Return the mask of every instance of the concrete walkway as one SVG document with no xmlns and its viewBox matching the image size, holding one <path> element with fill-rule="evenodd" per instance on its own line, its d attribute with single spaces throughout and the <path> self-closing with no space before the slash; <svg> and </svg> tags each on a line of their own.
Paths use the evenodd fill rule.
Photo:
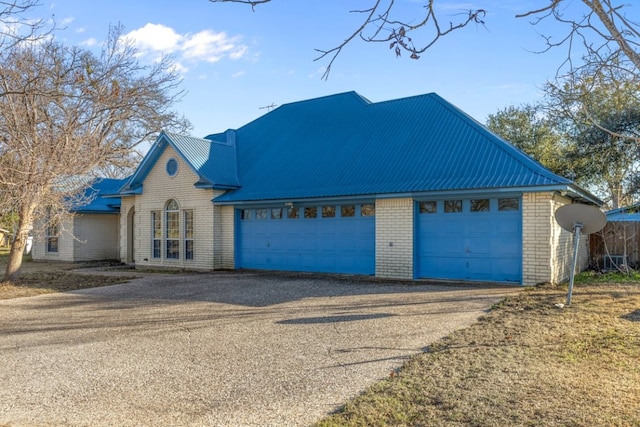
<svg viewBox="0 0 640 427">
<path fill-rule="evenodd" d="M 67 293 L 0 301 L 0 424 L 18 426 L 305 426 L 318 420 L 379 379 L 387 377 L 392 370 L 442 336 L 473 323 L 482 312 L 514 288 L 467 288 L 393 283 L 319 276 L 237 273 L 149 275 L 126 284 Z"/>
</svg>

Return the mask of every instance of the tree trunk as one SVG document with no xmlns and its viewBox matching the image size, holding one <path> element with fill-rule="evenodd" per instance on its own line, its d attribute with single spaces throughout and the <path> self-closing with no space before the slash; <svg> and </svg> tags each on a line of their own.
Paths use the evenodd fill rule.
<svg viewBox="0 0 640 427">
<path fill-rule="evenodd" d="M 4 281 L 15 282 L 20 276 L 24 250 L 26 246 L 30 229 L 32 224 L 34 205 L 28 204 L 21 209 L 21 210 L 18 222 L 18 226 L 15 237 L 11 244 L 8 262 L 3 280 Z"/>
</svg>

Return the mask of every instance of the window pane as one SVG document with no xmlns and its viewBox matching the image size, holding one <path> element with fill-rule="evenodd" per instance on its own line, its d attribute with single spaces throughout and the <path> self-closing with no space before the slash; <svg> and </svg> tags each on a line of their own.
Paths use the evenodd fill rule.
<svg viewBox="0 0 640 427">
<path fill-rule="evenodd" d="M 153 240 L 153 255 L 152 253 L 153 258 L 160 258 L 161 256 L 161 240 L 155 239 L 157 240 Z"/>
<path fill-rule="evenodd" d="M 267 210 L 265 209 L 256 209 L 256 219 L 259 220 L 263 220 L 267 219 Z"/>
<path fill-rule="evenodd" d="M 307 218 L 317 218 L 317 207 L 305 207 L 304 210 L 304 217 Z"/>
<path fill-rule="evenodd" d="M 251 218 L 251 212 L 253 211 L 246 209 L 242 209 L 241 212 L 241 219 L 246 220 L 250 220 Z"/>
<path fill-rule="evenodd" d="M 190 239 L 194 237 L 193 210 L 185 210 L 184 213 L 184 232 L 185 238 Z"/>
<path fill-rule="evenodd" d="M 193 260 L 194 258 L 194 248 L 193 250 L 194 245 L 194 241 L 192 240 L 188 240 L 186 241 L 185 242 L 185 259 L 189 260 Z"/>
<path fill-rule="evenodd" d="M 292 219 L 298 219 L 299 217 L 299 208 L 295 207 L 291 207 L 287 209 L 287 218 Z"/>
<path fill-rule="evenodd" d="M 490 204 L 489 199 L 472 199 L 471 202 L 471 212 L 489 211 L 490 209 Z"/>
<path fill-rule="evenodd" d="M 364 204 L 362 205 L 361 206 L 361 216 L 374 216 L 375 214 L 375 205 L 373 204 Z"/>
<path fill-rule="evenodd" d="M 162 232 L 161 213 L 158 211 L 153 211 L 151 212 L 152 216 L 152 222 L 153 238 L 161 238 L 162 236 Z"/>
<path fill-rule="evenodd" d="M 345 206 L 341 206 L 341 217 L 351 217 L 355 216 L 355 206 L 353 205 L 343 205 Z"/>
<path fill-rule="evenodd" d="M 179 206 L 177 202 L 173 199 L 168 200 L 166 206 L 165 210 L 170 211 L 172 211 L 179 210 Z"/>
<path fill-rule="evenodd" d="M 168 239 L 166 243 L 167 247 L 166 248 L 166 258 L 169 259 L 178 259 L 179 257 L 179 240 L 170 240 Z"/>
<path fill-rule="evenodd" d="M 424 213 L 436 213 L 437 211 L 437 206 L 436 201 L 425 201 L 419 203 L 419 211 L 421 214 Z"/>
<path fill-rule="evenodd" d="M 446 213 L 461 212 L 462 212 L 462 200 L 448 200 L 444 202 L 444 210 Z"/>
<path fill-rule="evenodd" d="M 57 253 L 59 249 L 59 240 L 58 236 L 59 234 L 59 230 L 57 224 L 53 224 L 48 226 L 46 230 L 46 252 Z"/>
<path fill-rule="evenodd" d="M 166 224 L 167 232 L 166 236 L 170 239 L 175 239 L 179 238 L 179 212 L 168 211 L 166 215 L 167 215 Z"/>
<path fill-rule="evenodd" d="M 48 237 L 47 240 L 47 252 L 56 253 L 58 252 L 58 245 L 59 241 L 58 237 Z"/>
<path fill-rule="evenodd" d="M 498 207 L 499 211 L 518 211 L 519 209 L 519 199 L 517 198 L 502 198 L 498 200 Z"/>
<path fill-rule="evenodd" d="M 335 206 L 323 206 L 322 209 L 322 217 L 325 218 L 335 217 L 336 213 L 336 211 Z"/>
<path fill-rule="evenodd" d="M 271 209 L 271 219 L 281 219 L 282 217 L 282 208 L 273 208 L 275 209 Z"/>
</svg>

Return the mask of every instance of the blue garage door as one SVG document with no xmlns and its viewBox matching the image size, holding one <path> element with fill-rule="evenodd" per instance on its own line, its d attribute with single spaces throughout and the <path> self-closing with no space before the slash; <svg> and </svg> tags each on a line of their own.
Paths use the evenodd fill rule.
<svg viewBox="0 0 640 427">
<path fill-rule="evenodd" d="M 373 204 L 346 204 L 284 208 L 280 207 L 238 210 L 238 225 L 236 260 L 236 267 L 241 268 L 310 272 L 322 272 L 360 274 L 375 274 L 375 212 Z"/>
<path fill-rule="evenodd" d="M 417 246 L 418 276 L 424 278 L 510 282 L 522 282 L 522 219 L 520 198 L 516 197 L 496 198 L 458 199 L 425 201 L 417 202 Z"/>
</svg>

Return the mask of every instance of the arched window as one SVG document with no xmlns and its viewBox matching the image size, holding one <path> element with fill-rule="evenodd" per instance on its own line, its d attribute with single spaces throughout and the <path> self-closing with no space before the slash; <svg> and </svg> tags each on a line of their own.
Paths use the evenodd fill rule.
<svg viewBox="0 0 640 427">
<path fill-rule="evenodd" d="M 166 259 L 179 259 L 180 229 L 180 218 L 179 220 L 180 209 L 178 203 L 173 199 L 169 199 L 165 205 L 165 226 L 166 232 L 165 237 Z"/>
</svg>

